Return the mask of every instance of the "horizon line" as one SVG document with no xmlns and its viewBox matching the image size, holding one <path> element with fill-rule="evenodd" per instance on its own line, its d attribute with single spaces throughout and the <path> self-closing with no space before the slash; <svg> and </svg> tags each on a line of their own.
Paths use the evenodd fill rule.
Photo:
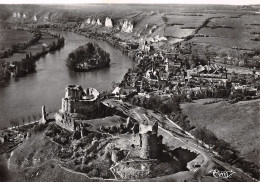
<svg viewBox="0 0 260 182">
<path fill-rule="evenodd" d="M 231 6 L 260 6 L 260 4 L 220 4 L 202 3 L 195 3 L 191 4 L 181 3 L 93 3 L 95 2 L 87 3 L 4 3 L 0 2 L 0 5 L 66 5 L 70 6 L 83 5 L 89 5 L 87 4 L 96 5 L 219 5 L 224 6 L 222 5 Z"/>
<path fill-rule="evenodd" d="M 161 2 L 159 2 L 155 0 L 150 0 L 147 2 L 148 0 L 126 0 L 122 2 L 123 1 L 115 0 L 89 0 L 89 2 L 87 2 L 83 0 L 74 0 L 74 3 L 69 0 L 45 0 L 45 2 L 41 2 L 41 0 L 29 0 L 31 1 L 23 0 L 0 0 L 0 5 L 68 5 L 72 6 L 92 4 L 100 5 L 104 4 L 105 5 L 153 5 L 220 5 L 241 6 L 254 6 L 260 5 L 260 2 L 257 0 L 250 0 L 246 1 L 238 0 L 215 0 L 211 1 L 207 0 L 192 0 L 195 2 L 191 3 L 184 0 L 175 0 L 175 2 L 171 2 L 170 0 L 161 0 Z"/>
</svg>

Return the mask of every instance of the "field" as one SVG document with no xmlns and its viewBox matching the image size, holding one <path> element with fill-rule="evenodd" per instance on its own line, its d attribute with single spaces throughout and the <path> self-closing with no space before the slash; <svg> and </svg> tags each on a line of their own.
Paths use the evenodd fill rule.
<svg viewBox="0 0 260 182">
<path fill-rule="evenodd" d="M 177 26 L 167 26 L 165 29 L 164 35 L 167 37 L 171 37 L 184 38 L 187 36 L 191 35 L 192 33 L 195 29 L 183 29 L 178 26 L 180 25 L 175 25 Z"/>
<path fill-rule="evenodd" d="M 247 13 L 243 15 L 238 13 L 237 15 L 228 13 L 221 16 L 223 17 L 215 18 L 211 19 L 208 24 L 200 29 L 197 33 L 194 38 L 189 41 L 199 44 L 198 45 L 197 49 L 202 49 L 198 46 L 209 46 L 209 50 L 219 53 L 224 52 L 232 56 L 238 56 L 244 52 L 259 48 L 260 44 L 260 41 L 253 40 L 256 38 L 259 38 L 259 25 L 260 15 Z M 203 37 L 200 36 L 203 35 Z"/>
<path fill-rule="evenodd" d="M 24 6 L 1 6 L 0 19 L 10 22 L 16 21 L 10 16 L 15 12 L 19 11 L 28 13 L 28 18 L 25 22 L 31 22 L 33 15 L 37 14 L 38 21 L 37 24 L 50 23 L 59 23 L 84 22 L 89 17 L 98 17 L 103 25 L 106 17 L 112 18 L 114 27 L 114 30 L 101 26 L 89 26 L 85 27 L 93 31 L 110 33 L 113 32 L 114 36 L 125 40 L 138 41 L 140 37 L 155 37 L 156 35 L 168 37 L 168 42 L 164 46 L 169 49 L 175 43 L 181 41 L 187 36 L 194 35 L 189 41 L 197 44 L 196 49 L 203 51 L 207 45 L 209 51 L 220 53 L 224 52 L 230 55 L 238 55 L 255 48 L 259 48 L 260 41 L 251 40 L 259 37 L 260 33 L 259 29 L 260 21 L 259 6 L 248 6 L 244 7 L 240 6 L 203 5 L 160 5 L 156 6 L 152 5 L 124 5 L 106 6 L 105 4 L 98 5 L 87 5 L 55 6 L 51 7 L 47 5 L 43 6 L 32 5 Z M 120 31 L 120 23 L 127 19 L 134 24 L 133 32 L 127 33 Z M 233 48 L 246 49 L 240 50 Z M 48 20 L 46 21 L 46 16 Z"/>
<path fill-rule="evenodd" d="M 20 61 L 20 60 L 25 58 L 27 53 L 28 54 L 30 51 L 33 56 L 42 51 L 43 44 L 50 45 L 55 41 L 57 44 L 57 38 L 55 38 L 47 34 L 43 34 L 41 38 L 38 43 L 35 44 L 22 51 L 18 52 L 20 53 L 15 53 L 11 56 L 3 59 L 7 62 Z M 9 32 L 10 36 L 17 33 L 17 30 L 10 30 Z M 20 31 L 18 32 L 24 34 L 29 33 L 26 31 Z M 14 42 L 10 41 L 9 41 L 10 46 L 13 44 L 10 44 Z M 2 43 L 3 42 L 0 42 L 0 46 Z M 6 42 L 8 42 L 7 40 Z"/>
<path fill-rule="evenodd" d="M 229 104 L 228 102 L 224 101 L 212 104 L 208 104 L 204 105 L 203 103 L 211 101 L 213 99 L 201 99 L 203 100 L 198 100 L 193 103 L 186 103 L 181 105 L 184 113 L 188 116 L 190 120 L 192 125 L 200 127 L 205 127 L 215 133 L 218 138 L 222 139 L 231 144 L 231 146 L 240 151 L 242 156 L 260 166 L 260 161 L 255 159 L 260 159 L 260 143 L 258 142 L 260 138 L 260 120 L 259 122 L 260 114 L 260 109 L 259 100 L 247 101 L 239 102 L 235 104 Z"/>
<path fill-rule="evenodd" d="M 14 44 L 20 43 L 24 43 L 28 41 L 32 36 L 32 34 L 26 31 L 18 30 L 4 29 L 0 29 L 0 50 L 4 49 L 5 48 L 9 48 Z"/>
<path fill-rule="evenodd" d="M 228 17 L 213 19 L 210 21 L 207 27 L 201 29 L 197 34 L 202 34 L 207 35 L 211 38 L 206 37 L 204 38 L 198 38 L 192 39 L 196 42 L 207 43 L 214 43 L 214 45 L 219 46 L 223 46 L 231 48 L 234 47 L 240 47 L 246 49 L 259 47 L 260 43 L 259 41 L 256 41 L 250 40 L 255 38 L 259 35 L 252 34 L 252 32 L 258 32 L 258 30 L 256 26 L 250 25 L 246 23 L 254 24 L 257 21 L 256 18 L 260 19 L 260 16 L 253 16 L 246 15 L 248 16 L 243 16 L 239 18 L 232 18 Z"/>
</svg>

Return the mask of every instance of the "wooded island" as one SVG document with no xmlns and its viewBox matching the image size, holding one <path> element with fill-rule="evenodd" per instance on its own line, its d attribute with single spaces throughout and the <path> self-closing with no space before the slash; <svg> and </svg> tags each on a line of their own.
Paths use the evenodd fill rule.
<svg viewBox="0 0 260 182">
<path fill-rule="evenodd" d="M 67 65 L 71 70 L 79 72 L 82 71 L 90 71 L 90 70 L 99 68 L 108 67 L 110 63 L 110 54 L 105 51 L 99 47 L 99 45 L 91 43 L 88 43 L 87 45 L 81 46 L 69 54 L 67 60 Z"/>
</svg>

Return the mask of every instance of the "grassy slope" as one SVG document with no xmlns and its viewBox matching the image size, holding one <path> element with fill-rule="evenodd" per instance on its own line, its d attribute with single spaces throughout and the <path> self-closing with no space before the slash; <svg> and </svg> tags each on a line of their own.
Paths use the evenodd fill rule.
<svg viewBox="0 0 260 182">
<path fill-rule="evenodd" d="M 198 100 L 193 103 L 186 103 L 181 106 L 183 110 L 184 114 L 188 115 L 192 125 L 203 127 L 204 126 L 215 133 L 217 137 L 226 141 L 232 145 L 235 148 L 240 151 L 244 157 L 260 166 L 259 160 L 255 160 L 260 158 L 260 144 L 259 140 L 260 136 L 260 120 L 259 122 L 260 114 L 259 109 L 260 111 L 259 99 L 257 100 L 240 102 L 235 104 L 230 104 L 223 101 L 218 103 L 212 104 L 203 105 L 204 102 L 207 102 L 211 99 L 205 99 L 201 100 Z"/>
<path fill-rule="evenodd" d="M 32 167 L 42 163 L 48 160 L 52 159 L 56 157 L 60 148 L 58 145 L 52 142 L 46 137 L 44 133 L 37 133 L 32 135 L 29 139 L 25 141 L 17 148 L 13 151 L 13 155 L 10 159 L 10 165 L 11 169 L 15 170 L 27 167 Z"/>
</svg>

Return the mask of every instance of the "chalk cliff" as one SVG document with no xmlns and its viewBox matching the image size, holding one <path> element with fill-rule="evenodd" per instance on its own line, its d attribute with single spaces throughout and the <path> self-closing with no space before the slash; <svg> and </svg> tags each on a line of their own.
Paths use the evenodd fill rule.
<svg viewBox="0 0 260 182">
<path fill-rule="evenodd" d="M 98 18 L 96 23 L 98 24 L 96 25 L 102 25 L 102 24 Z"/>
<path fill-rule="evenodd" d="M 90 24 L 91 23 L 91 19 L 89 17 L 87 20 L 87 24 Z"/>
<path fill-rule="evenodd" d="M 105 27 L 107 27 L 112 28 L 113 26 L 111 18 L 107 17 L 105 21 Z"/>
<path fill-rule="evenodd" d="M 38 20 L 36 15 L 33 16 L 33 21 L 36 22 L 38 21 L 36 20 Z"/>
<path fill-rule="evenodd" d="M 131 22 L 127 20 L 125 20 L 122 26 L 121 32 L 122 30 L 122 32 L 131 33 L 133 32 L 133 26 L 132 22 Z"/>
<path fill-rule="evenodd" d="M 96 24 L 96 20 L 94 19 L 92 19 L 91 24 L 94 25 Z"/>
</svg>

